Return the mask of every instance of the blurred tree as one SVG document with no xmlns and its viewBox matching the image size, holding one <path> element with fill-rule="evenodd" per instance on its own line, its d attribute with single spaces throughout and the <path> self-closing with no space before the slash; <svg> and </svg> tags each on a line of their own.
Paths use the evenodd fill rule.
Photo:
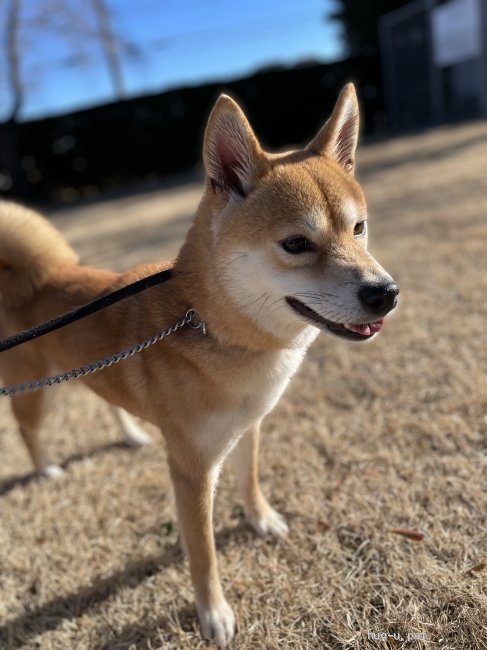
<svg viewBox="0 0 487 650">
<path fill-rule="evenodd" d="M 23 90 L 20 72 L 19 31 L 21 0 L 10 0 L 9 4 L 0 4 L 0 9 L 6 9 L 6 23 L 5 53 L 7 82 L 9 86 L 12 98 L 12 105 L 6 121 L 5 127 L 0 132 L 2 145 L 0 153 L 0 171 L 1 189 L 9 189 L 15 184 L 22 192 L 26 187 L 25 179 L 18 153 L 18 135 L 15 127 L 23 100 Z M 2 174 L 2 167 L 8 171 Z"/>
<path fill-rule="evenodd" d="M 7 8 L 7 15 L 6 28 L 7 32 L 6 47 L 7 71 L 8 81 L 12 95 L 12 107 L 8 121 L 16 121 L 20 109 L 22 104 L 23 94 L 20 77 L 19 56 L 19 45 L 18 41 L 19 31 L 19 17 L 21 6 L 21 0 L 11 0 L 10 4 Z"/>
<path fill-rule="evenodd" d="M 5 11 L 5 36 L 3 43 L 7 79 L 11 100 L 11 108 L 6 121 L 14 123 L 19 119 L 27 94 L 34 89 L 45 72 L 57 67 L 75 67 L 86 66 L 102 54 L 106 62 L 114 95 L 117 100 L 125 98 L 125 93 L 122 66 L 122 55 L 134 59 L 143 57 L 142 50 L 113 29 L 111 23 L 113 8 L 109 7 L 106 0 L 92 0 L 85 4 L 77 0 L 45 0 L 41 3 L 31 3 L 26 12 L 24 6 L 29 4 L 23 0 L 0 0 L 0 8 Z M 35 32 L 48 32 L 69 43 L 70 54 L 55 61 L 48 61 L 39 56 L 35 66 L 22 64 L 25 58 L 22 54 L 28 46 L 30 54 L 36 42 Z"/>
<path fill-rule="evenodd" d="M 59 67 L 68 68 L 87 66 L 103 57 L 107 65 L 114 96 L 118 100 L 125 98 L 125 92 L 122 69 L 122 55 L 132 58 L 141 58 L 143 54 L 139 48 L 115 32 L 111 25 L 112 7 L 108 7 L 107 0 L 42 0 L 0 0 L 0 22 L 5 31 L 0 36 L 0 53 L 5 63 L 5 74 L 10 103 L 4 124 L 0 124 L 0 192 L 14 188 L 17 194 L 26 197 L 35 191 L 35 185 L 40 179 L 40 170 L 29 167 L 38 163 L 38 156 L 32 157 L 34 143 L 23 140 L 19 134 L 19 124 L 26 101 L 44 79 L 44 75 Z M 43 42 L 37 35 L 48 33 L 68 44 L 68 54 L 54 60 L 45 55 L 45 49 L 38 44 Z M 61 47 L 60 51 L 66 52 L 66 47 Z"/>
<path fill-rule="evenodd" d="M 379 55 L 379 44 L 378 21 L 381 16 L 410 3 L 412 0 L 335 0 L 339 9 L 327 17 L 341 22 L 343 27 L 343 37 L 350 56 L 374 57 Z"/>
<path fill-rule="evenodd" d="M 352 77 L 359 88 L 360 95 L 367 104 L 368 110 L 366 117 L 366 130 L 380 132 L 387 128 L 388 122 L 384 104 L 382 70 L 380 53 L 379 18 L 384 15 L 410 3 L 412 0 L 335 0 L 336 10 L 325 18 L 342 22 L 342 36 L 348 56 L 354 61 L 355 70 Z"/>
<path fill-rule="evenodd" d="M 100 38 L 108 65 L 113 86 L 117 99 L 121 99 L 125 97 L 125 92 L 121 65 L 118 48 L 118 40 L 111 27 L 110 21 L 110 17 L 105 0 L 92 0 L 93 2 L 98 21 Z"/>
</svg>

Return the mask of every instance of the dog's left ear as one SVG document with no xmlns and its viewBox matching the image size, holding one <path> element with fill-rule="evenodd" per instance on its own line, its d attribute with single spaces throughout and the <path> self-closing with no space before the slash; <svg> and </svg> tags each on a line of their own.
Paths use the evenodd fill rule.
<svg viewBox="0 0 487 650">
<path fill-rule="evenodd" d="M 265 172 L 267 165 L 265 156 L 257 139 L 250 125 L 243 112 L 235 101 L 226 95 L 220 95 L 211 113 L 205 133 L 203 157 L 207 174 L 214 190 L 222 192 L 235 198 L 244 197 L 252 190 L 256 182 Z"/>
<path fill-rule="evenodd" d="M 306 149 L 317 154 L 332 158 L 348 171 L 352 175 L 354 174 L 355 162 L 355 152 L 358 140 L 359 124 L 359 111 L 357 98 L 354 85 L 350 82 L 342 89 L 331 116 Z"/>
</svg>

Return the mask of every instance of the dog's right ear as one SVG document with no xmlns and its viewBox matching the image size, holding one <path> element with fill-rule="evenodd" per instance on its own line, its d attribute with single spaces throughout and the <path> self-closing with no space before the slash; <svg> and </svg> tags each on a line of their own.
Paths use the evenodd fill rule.
<svg viewBox="0 0 487 650">
<path fill-rule="evenodd" d="M 349 174 L 353 175 L 355 166 L 355 152 L 357 145 L 359 126 L 359 109 L 354 85 L 350 82 L 341 91 L 331 116 L 306 149 L 320 155 L 333 159 L 346 170 Z"/>
<path fill-rule="evenodd" d="M 235 198 L 244 197 L 252 190 L 258 180 L 265 172 L 267 164 L 265 156 L 257 139 L 246 117 L 236 102 L 226 95 L 221 94 L 210 115 L 205 134 L 203 157 L 206 171 L 212 187 L 215 192 L 222 192 Z"/>
</svg>

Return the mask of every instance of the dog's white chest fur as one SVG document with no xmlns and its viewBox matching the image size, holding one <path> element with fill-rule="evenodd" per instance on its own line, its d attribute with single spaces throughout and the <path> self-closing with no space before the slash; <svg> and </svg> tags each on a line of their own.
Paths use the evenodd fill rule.
<svg viewBox="0 0 487 650">
<path fill-rule="evenodd" d="M 228 392 L 225 406 L 208 414 L 199 424 L 197 436 L 200 450 L 207 459 L 218 463 L 230 450 L 243 433 L 272 410 L 285 390 L 289 381 L 299 367 L 309 346 L 319 331 L 309 327 L 302 339 L 302 346 L 295 349 L 289 349 L 264 354 L 239 376 L 239 383 Z"/>
</svg>

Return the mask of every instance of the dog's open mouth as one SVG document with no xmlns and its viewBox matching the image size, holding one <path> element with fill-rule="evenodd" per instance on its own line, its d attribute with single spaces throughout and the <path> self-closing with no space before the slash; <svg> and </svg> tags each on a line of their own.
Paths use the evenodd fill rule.
<svg viewBox="0 0 487 650">
<path fill-rule="evenodd" d="M 381 330 L 384 321 L 381 319 L 372 322 L 357 324 L 345 323 L 341 324 L 326 319 L 303 303 L 296 299 L 288 296 L 286 300 L 291 307 L 298 313 L 303 316 L 314 324 L 318 324 L 321 328 L 325 328 L 333 334 L 350 340 L 359 341 L 368 340 Z"/>
</svg>

